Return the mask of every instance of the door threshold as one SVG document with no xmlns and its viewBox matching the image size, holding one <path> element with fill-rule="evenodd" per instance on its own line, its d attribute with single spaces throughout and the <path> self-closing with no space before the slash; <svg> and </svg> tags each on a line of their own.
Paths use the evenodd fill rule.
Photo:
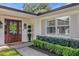
<svg viewBox="0 0 79 59">
<path fill-rule="evenodd" d="M 21 40 L 20 42 L 16 42 L 10 43 L 6 43 L 6 45 L 18 45 L 22 43 Z"/>
</svg>

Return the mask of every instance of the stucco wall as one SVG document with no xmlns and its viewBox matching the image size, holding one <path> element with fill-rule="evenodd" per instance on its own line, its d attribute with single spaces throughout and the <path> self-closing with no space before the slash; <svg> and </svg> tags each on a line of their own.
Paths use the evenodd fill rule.
<svg viewBox="0 0 79 59">
<path fill-rule="evenodd" d="M 31 25 L 32 27 L 32 37 L 33 39 L 34 29 L 34 20 L 33 22 L 34 19 L 30 17 L 31 18 L 27 17 L 23 17 L 12 15 L 7 15 L 3 14 L 5 15 L 1 14 L 0 15 L 0 22 L 1 20 L 3 24 L 1 25 L 3 25 L 1 29 L 0 30 L 0 45 L 4 45 L 5 43 L 5 35 L 4 31 L 5 33 L 5 28 L 4 23 L 5 25 L 5 19 L 20 20 L 22 21 L 22 42 L 27 42 L 28 41 L 27 34 L 27 29 L 28 28 L 24 29 L 24 23 L 28 25 L 26 26 Z"/>
<path fill-rule="evenodd" d="M 27 42 L 28 40 L 28 36 L 27 38 L 28 31 L 27 33 L 28 29 L 28 25 L 31 25 L 32 29 L 32 33 L 31 31 L 32 35 L 32 40 L 34 37 L 33 38 L 34 34 L 34 21 L 33 20 L 35 19 L 31 19 L 27 18 L 25 19 L 23 19 L 22 24 L 22 42 Z M 27 24 L 27 28 L 25 30 L 24 28 L 24 24 L 23 26 L 24 23 Z"/>
<path fill-rule="evenodd" d="M 61 10 L 60 10 L 56 12 L 52 12 L 44 15 L 42 15 L 39 17 L 41 20 L 41 31 L 42 29 L 41 33 L 46 36 L 50 36 L 54 37 L 52 36 L 59 37 L 69 38 L 73 38 L 77 39 L 75 38 L 79 39 L 79 6 L 74 7 L 69 8 Z M 52 19 L 52 20 L 59 17 L 63 17 L 64 16 L 70 16 L 70 34 L 68 35 L 59 35 L 51 34 L 47 34 L 45 33 L 46 29 L 47 28 L 43 28 L 46 27 L 47 24 L 43 23 L 43 21 L 46 21 Z"/>
<path fill-rule="evenodd" d="M 35 18 L 34 21 L 34 38 L 35 40 L 37 35 L 41 35 L 41 20 L 39 18 Z"/>
<path fill-rule="evenodd" d="M 70 24 L 71 22 L 70 29 L 70 36 L 74 38 L 79 38 L 78 33 L 78 22 L 79 24 L 78 19 L 78 15 L 77 14 L 75 15 L 71 15 L 71 20 Z"/>
<path fill-rule="evenodd" d="M 4 18 L 0 17 L 0 21 L 2 22 L 2 28 L 0 28 L 0 45 L 3 45 L 4 43 Z"/>
</svg>

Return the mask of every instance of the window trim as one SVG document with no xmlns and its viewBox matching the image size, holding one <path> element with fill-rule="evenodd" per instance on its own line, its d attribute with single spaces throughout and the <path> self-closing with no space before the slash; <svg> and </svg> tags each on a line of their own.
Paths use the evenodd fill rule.
<svg viewBox="0 0 79 59">
<path fill-rule="evenodd" d="M 60 17 L 55 18 L 51 19 L 49 17 L 50 20 L 47 20 L 46 23 L 46 34 L 50 34 L 53 35 L 51 34 L 58 35 L 69 35 L 70 33 L 71 20 L 70 16 L 68 16 L 69 20 L 69 25 L 60 25 L 56 24 L 58 23 L 57 19 L 60 18 Z M 48 21 L 52 21 L 53 20 L 55 20 L 55 26 L 54 26 L 56 28 L 56 32 L 54 33 L 48 33 L 47 30 L 48 27 L 53 27 L 53 26 L 48 26 Z M 59 33 L 57 27 L 60 26 L 69 26 L 69 33 L 67 34 L 61 34 Z M 64 16 L 60 16 L 62 17 L 66 17 Z"/>
<path fill-rule="evenodd" d="M 55 25 L 53 26 L 48 26 L 48 22 L 51 21 L 52 21 L 52 19 L 48 20 L 46 22 L 46 34 L 50 34 L 53 35 L 51 34 L 55 35 L 56 34 L 56 30 L 55 29 L 55 33 L 48 33 L 47 30 L 48 27 L 55 27 L 56 29 L 56 22 L 55 18 L 53 18 L 54 21 L 55 19 Z"/>
</svg>

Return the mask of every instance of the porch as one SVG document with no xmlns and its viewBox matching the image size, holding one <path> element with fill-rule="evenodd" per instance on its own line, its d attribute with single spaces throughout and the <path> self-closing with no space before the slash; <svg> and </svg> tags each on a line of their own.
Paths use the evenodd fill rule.
<svg viewBox="0 0 79 59">
<path fill-rule="evenodd" d="M 32 33 L 32 40 L 35 36 L 34 37 L 34 33 L 35 19 L 34 21 L 35 16 L 33 15 L 28 14 L 21 12 L 13 10 L 9 10 L 4 8 L 0 8 L 0 13 L 1 11 L 0 16 L 0 45 L 5 45 L 7 43 L 20 42 L 28 42 L 28 36 L 27 38 L 28 30 L 28 25 L 30 25 L 32 29 L 31 35 Z"/>
</svg>

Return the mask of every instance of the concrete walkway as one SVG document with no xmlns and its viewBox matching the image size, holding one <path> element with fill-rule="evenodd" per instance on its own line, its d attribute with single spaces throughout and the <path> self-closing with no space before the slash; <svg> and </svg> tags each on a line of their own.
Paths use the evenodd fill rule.
<svg viewBox="0 0 79 59">
<path fill-rule="evenodd" d="M 32 44 L 28 42 L 26 43 L 25 43 L 17 45 L 12 46 L 10 47 L 14 48 L 20 53 L 24 56 L 48 56 L 48 55 L 38 51 L 33 49 L 27 46 L 33 45 Z"/>
</svg>

